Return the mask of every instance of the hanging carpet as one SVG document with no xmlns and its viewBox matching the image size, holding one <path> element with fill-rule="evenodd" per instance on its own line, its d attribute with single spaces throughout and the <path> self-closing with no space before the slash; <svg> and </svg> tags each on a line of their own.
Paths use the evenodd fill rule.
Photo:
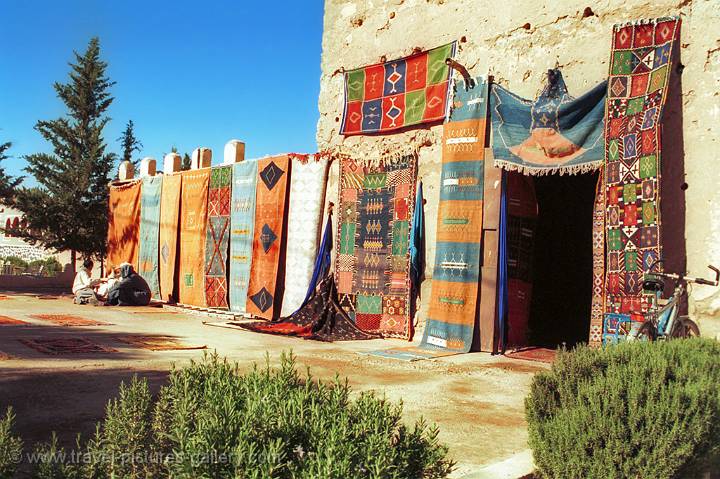
<svg viewBox="0 0 720 479">
<path fill-rule="evenodd" d="M 574 174 L 594 171 L 603 165 L 603 118 L 605 106 L 607 83 L 602 82 L 577 99 L 570 96 L 560 70 L 548 70 L 548 83 L 538 98 L 532 101 L 521 98 L 496 84 L 492 85 L 490 90 L 493 134 L 493 150 L 495 166 L 511 171 L 518 171 L 528 175 L 561 174 Z"/>
<path fill-rule="evenodd" d="M 228 252 L 229 248 L 232 166 L 224 166 L 211 169 L 210 183 L 208 194 L 208 210 L 207 227 L 205 243 L 205 298 L 207 307 L 224 309 L 228 309 L 227 266 Z"/>
<path fill-rule="evenodd" d="M 163 176 L 147 177 L 142 179 L 141 208 L 140 233 L 138 274 L 144 278 L 150 288 L 152 298 L 160 299 L 159 269 L 159 236 L 161 201 L 161 195 L 163 180 Z"/>
<path fill-rule="evenodd" d="M 179 302 L 188 305 L 205 307 L 205 290 L 204 286 L 205 268 L 205 247 L 207 223 L 208 199 L 208 193 L 211 171 L 210 169 L 188 171 L 183 173 L 181 193 L 181 223 L 179 257 Z"/>
<path fill-rule="evenodd" d="M 111 185 L 109 189 L 109 206 L 106 266 L 108 270 L 126 262 L 137 267 L 138 254 L 140 235 L 140 201 L 142 186 L 142 181 L 132 181 L 119 185 Z"/>
<path fill-rule="evenodd" d="M 446 116 L 449 79 L 452 70 L 444 61 L 454 56 L 457 43 L 453 42 L 430 50 L 399 59 L 347 71 L 344 75 L 345 88 L 344 109 L 340 133 L 346 135 L 374 133 L 383 133 L 409 126 L 441 120 Z"/>
<path fill-rule="evenodd" d="M 178 298 L 175 289 L 175 274 L 177 261 L 180 203 L 182 179 L 182 174 L 165 174 L 163 178 L 160 207 L 159 254 L 159 275 L 161 300 L 169 302 L 176 302 Z"/>
<path fill-rule="evenodd" d="M 231 311 L 242 313 L 246 312 L 247 298 L 253 249 L 256 196 L 256 189 L 258 161 L 242 161 L 233 165 L 232 179 L 233 183 L 232 190 L 231 215 L 229 290 Z"/>
<path fill-rule="evenodd" d="M 253 249 L 253 253 L 246 309 L 248 313 L 267 319 L 276 318 L 280 312 L 278 308 L 283 289 L 277 288 L 279 267 L 285 242 L 285 220 L 287 204 L 287 188 L 290 171 L 290 163 L 287 155 L 258 160 L 258 175 L 256 191 L 256 204 Z"/>
<path fill-rule="evenodd" d="M 626 313 L 647 311 L 649 303 L 642 290 L 643 275 L 661 255 L 660 220 L 659 200 L 660 196 L 661 117 L 667 94 L 668 80 L 672 66 L 672 54 L 680 29 L 680 19 L 676 17 L 644 21 L 614 26 L 608 90 L 607 117 L 605 127 L 606 167 L 605 175 L 606 243 L 605 313 Z M 611 334 L 615 331 L 604 330 Z"/>
</svg>

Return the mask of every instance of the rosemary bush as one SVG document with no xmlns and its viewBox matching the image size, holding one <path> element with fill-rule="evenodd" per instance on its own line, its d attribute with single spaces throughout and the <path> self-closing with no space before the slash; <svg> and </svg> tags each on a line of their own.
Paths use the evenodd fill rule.
<svg viewBox="0 0 720 479">
<path fill-rule="evenodd" d="M 0 417 L 0 479 L 4 479 L 12 477 L 20 461 L 22 452 L 22 442 L 19 437 L 15 436 L 12 429 L 13 429 L 15 418 L 11 408 L 8 408 L 4 418 Z"/>
</svg>

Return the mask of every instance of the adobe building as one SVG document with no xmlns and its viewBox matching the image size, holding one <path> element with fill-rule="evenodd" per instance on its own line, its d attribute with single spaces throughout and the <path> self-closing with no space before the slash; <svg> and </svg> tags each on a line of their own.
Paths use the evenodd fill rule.
<svg viewBox="0 0 720 479">
<path fill-rule="evenodd" d="M 471 76 L 490 75 L 496 83 L 527 99 L 535 99 L 545 84 L 547 69 L 560 68 L 572 96 L 579 96 L 608 77 L 613 24 L 640 19 L 679 15 L 682 21 L 679 54 L 670 83 L 663 120 L 661 218 L 662 240 L 667 271 L 686 270 L 695 275 L 709 277 L 708 263 L 720 266 L 720 169 L 717 158 L 720 114 L 720 7 L 716 1 L 692 0 L 612 0 L 592 3 L 567 0 L 539 3 L 526 0 L 390 0 L 377 2 L 325 0 L 321 82 L 317 134 L 318 150 L 340 150 L 359 156 L 372 155 L 408 144 L 420 144 L 418 178 L 424 181 L 427 253 L 425 277 L 432 279 L 441 161 L 442 124 L 423 126 L 389 134 L 349 136 L 339 134 L 343 113 L 344 71 L 402 57 L 457 40 L 456 60 L 467 68 Z M 587 339 L 590 310 L 589 295 L 592 280 L 586 267 L 591 264 L 590 228 L 596 173 L 573 176 L 533 177 L 540 213 L 538 220 L 535 281 L 536 297 L 575 304 L 559 317 L 552 314 L 552 304 L 533 304 L 529 326 L 543 342 L 542 331 L 549 328 L 555 332 L 543 340 L 558 345 Z M 690 291 L 689 312 L 699 324 L 703 335 L 720 337 L 720 289 L 694 285 Z M 333 163 L 328 190 L 329 200 L 338 203 L 338 162 Z M 418 329 L 422 330 L 432 281 L 423 282 Z M 567 289 L 568 284 L 580 284 L 585 292 L 579 296 Z"/>
</svg>

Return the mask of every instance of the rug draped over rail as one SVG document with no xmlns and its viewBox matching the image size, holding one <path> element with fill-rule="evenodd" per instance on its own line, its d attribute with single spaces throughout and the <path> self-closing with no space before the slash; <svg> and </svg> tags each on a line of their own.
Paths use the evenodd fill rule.
<svg viewBox="0 0 720 479">
<path fill-rule="evenodd" d="M 452 69 L 444 62 L 455 55 L 456 43 L 454 42 L 407 57 L 348 71 L 344 74 L 345 89 L 344 110 L 340 133 L 346 135 L 387 132 L 405 127 L 444 119 L 446 115 L 449 88 L 448 87 Z"/>
<path fill-rule="evenodd" d="M 229 242 L 232 166 L 223 166 L 212 169 L 208 196 L 208 215 L 205 245 L 205 294 L 207 307 L 228 309 L 227 264 Z"/>
<path fill-rule="evenodd" d="M 600 168 L 603 163 L 603 118 L 605 106 L 607 83 L 602 82 L 577 99 L 569 96 L 561 71 L 556 69 L 548 71 L 548 83 L 535 101 L 526 100 L 495 84 L 491 86 L 491 113 L 493 133 L 494 166 L 531 175 L 584 173 Z"/>
<path fill-rule="evenodd" d="M 205 307 L 204 275 L 205 271 L 205 247 L 207 220 L 207 203 L 211 171 L 209 168 L 202 170 L 195 170 L 182 173 L 183 177 L 181 191 L 181 223 L 179 257 L 179 302 L 184 304 Z"/>
<path fill-rule="evenodd" d="M 317 250 L 324 204 L 328 173 L 328 160 L 314 155 L 291 155 L 292 167 L 292 174 L 290 182 L 290 199 L 288 219 L 287 252 L 285 266 L 285 290 L 283 298 L 281 317 L 289 316 L 299 308 L 307 296 Z"/>
<path fill-rule="evenodd" d="M 283 258 L 283 251 L 285 243 L 285 215 L 286 217 L 288 183 L 290 172 L 290 162 L 287 155 L 258 160 L 258 175 L 256 191 L 256 206 L 253 248 L 248 293 L 247 312 L 262 318 L 271 319 L 278 317 L 280 312 L 278 307 L 282 296 L 282 288 L 277 288 L 279 266 Z"/>
<path fill-rule="evenodd" d="M 178 300 L 174 285 L 178 245 L 178 228 L 182 178 L 181 174 L 165 174 L 163 180 L 160 208 L 159 255 L 160 288 L 161 300 L 174 302 Z"/>
<path fill-rule="evenodd" d="M 361 160 L 348 157 L 341 157 L 339 189 L 340 207 L 338 234 L 338 252 L 336 260 L 336 282 L 341 304 L 360 329 L 385 336 L 409 339 L 411 335 L 410 266 L 409 243 L 412 226 L 417 168 L 417 151 L 395 153 L 375 160 Z"/>
<path fill-rule="evenodd" d="M 256 199 L 256 190 L 258 161 L 244 161 L 233 165 L 232 184 L 230 249 L 230 269 L 229 273 L 230 307 L 232 311 L 242 313 L 246 312 L 247 299 L 253 249 L 253 245 Z"/>
<path fill-rule="evenodd" d="M 138 257 L 140 214 L 141 210 L 140 205 L 142 182 L 138 180 L 119 185 L 111 185 L 109 189 L 109 207 L 108 222 L 107 255 L 106 264 L 108 269 L 115 267 L 125 262 L 129 263 L 137 268 Z"/>
<path fill-rule="evenodd" d="M 159 233 L 161 202 L 161 194 L 163 179 L 162 175 L 153 177 L 146 177 L 142 179 L 141 207 L 139 261 L 138 273 L 147 281 L 153 298 L 160 299 L 159 270 Z"/>
<path fill-rule="evenodd" d="M 675 17 L 641 21 L 614 27 L 608 91 L 607 116 L 605 126 L 606 169 L 605 174 L 606 240 L 607 252 L 605 288 L 605 313 L 627 313 L 645 311 L 648 307 L 648 296 L 642 290 L 643 275 L 661 255 L 660 220 L 660 159 L 661 155 L 660 122 L 667 94 L 668 80 L 672 66 L 672 55 L 680 30 L 680 19 Z M 592 336 L 591 341 L 597 342 L 597 336 Z M 614 333 L 605 329 L 604 333 Z"/>
</svg>

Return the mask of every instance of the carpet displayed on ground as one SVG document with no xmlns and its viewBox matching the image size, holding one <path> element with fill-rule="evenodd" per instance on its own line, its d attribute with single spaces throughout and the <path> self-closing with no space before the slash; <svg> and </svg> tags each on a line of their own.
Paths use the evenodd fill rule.
<svg viewBox="0 0 720 479">
<path fill-rule="evenodd" d="M 534 347 L 524 348 L 505 353 L 505 357 L 513 359 L 518 359 L 551 363 L 555 360 L 558 351 L 550 349 Z"/>
<path fill-rule="evenodd" d="M 246 313 L 247 298 L 253 249 L 256 196 L 257 173 L 258 161 L 244 161 L 233 165 L 232 183 L 230 251 L 229 290 L 230 309 L 235 312 Z"/>
<path fill-rule="evenodd" d="M 160 298 L 159 271 L 159 243 L 161 196 L 163 176 L 142 178 L 141 207 L 138 268 L 138 272 L 146 281 L 149 287 L 153 298 Z"/>
<path fill-rule="evenodd" d="M 109 190 L 109 203 L 107 249 L 106 264 L 108 268 L 116 267 L 122 263 L 127 262 L 137 267 L 139 239 L 140 211 L 140 201 L 142 182 L 138 180 L 119 185 L 110 185 Z"/>
<path fill-rule="evenodd" d="M 3 352 L 4 351 L 0 351 L 0 361 L 3 361 L 15 359 L 15 357 Z"/>
<path fill-rule="evenodd" d="M 110 353 L 118 352 L 117 350 L 109 347 L 103 346 L 85 338 L 40 338 L 36 339 L 19 339 L 18 341 L 27 346 L 41 353 L 52 355 L 75 354 L 87 354 Z"/>
<path fill-rule="evenodd" d="M 667 93 L 668 80 L 672 66 L 671 58 L 680 30 L 680 18 L 663 18 L 616 26 L 613 30 L 613 41 L 610 69 L 605 137 L 606 156 L 605 187 L 606 222 L 606 247 L 605 313 L 626 313 L 648 310 L 648 298 L 642 291 L 643 274 L 661 256 L 660 219 L 659 200 L 661 143 L 660 145 L 661 116 Z"/>
<path fill-rule="evenodd" d="M 292 166 L 292 173 L 290 181 L 290 202 L 288 208 L 287 251 L 285 265 L 285 289 L 280 316 L 285 317 L 290 315 L 300 307 L 307 296 L 320 237 L 320 229 L 324 206 L 329 164 L 328 159 L 317 155 L 290 155 Z"/>
<path fill-rule="evenodd" d="M 165 174 L 163 178 L 160 207 L 159 254 L 159 277 L 161 300 L 172 302 L 177 301 L 175 286 L 175 275 L 177 262 L 179 218 L 182 178 L 181 174 Z"/>
<path fill-rule="evenodd" d="M 548 82 L 539 97 L 533 101 L 524 99 L 494 83 L 491 88 L 490 100 L 493 132 L 493 153 L 495 166 L 529 175 L 560 174 L 574 174 L 592 171 L 602 166 L 604 157 L 603 146 L 603 118 L 605 107 L 607 83 L 602 82 L 577 99 L 570 97 L 560 69 L 548 70 Z"/>
<path fill-rule="evenodd" d="M 341 305 L 361 330 L 385 336 L 407 339 L 411 338 L 410 283 L 409 275 L 410 265 L 409 244 L 412 225 L 417 167 L 417 151 L 410 153 L 394 153 L 374 161 L 342 156 L 340 165 L 339 200 L 338 253 L 336 259 L 336 280 Z"/>
<path fill-rule="evenodd" d="M 73 315 L 57 314 L 35 314 L 29 316 L 32 318 L 47 321 L 60 326 L 103 326 L 110 325 L 113 324 L 99 320 L 89 319 Z"/>
<path fill-rule="evenodd" d="M 206 349 L 207 345 L 191 346 L 181 343 L 178 339 L 171 336 L 118 336 L 114 338 L 121 342 L 143 349 L 155 351 L 184 350 L 191 350 Z"/>
<path fill-rule="evenodd" d="M 256 188 L 256 204 L 253 248 L 246 308 L 247 312 L 262 318 L 271 319 L 278 317 L 280 312 L 278 306 L 282 296 L 282 288 L 277 288 L 279 267 L 282 260 L 285 241 L 285 222 L 287 203 L 287 189 L 290 171 L 290 163 L 287 155 L 258 160 L 258 176 Z"/>
<path fill-rule="evenodd" d="M 212 168 L 208 196 L 208 211 L 207 228 L 205 244 L 205 294 L 207 307 L 228 309 L 227 264 L 229 247 L 232 165 Z"/>
<path fill-rule="evenodd" d="M 29 324 L 25 321 L 19 320 L 8 316 L 0 315 L 0 325 L 20 325 Z"/>
<path fill-rule="evenodd" d="M 344 109 L 340 133 L 346 135 L 362 134 L 391 131 L 405 127 L 444 119 L 446 114 L 449 82 L 452 69 L 444 62 L 448 58 L 453 58 L 457 44 L 453 42 L 430 50 L 399 59 L 347 71 L 344 75 L 345 90 Z"/>
<path fill-rule="evenodd" d="M 179 302 L 188 305 L 205 307 L 205 290 L 204 286 L 205 270 L 205 247 L 207 223 L 208 192 L 211 172 L 209 169 L 184 172 L 181 190 L 181 223 L 179 253 Z"/>
</svg>

